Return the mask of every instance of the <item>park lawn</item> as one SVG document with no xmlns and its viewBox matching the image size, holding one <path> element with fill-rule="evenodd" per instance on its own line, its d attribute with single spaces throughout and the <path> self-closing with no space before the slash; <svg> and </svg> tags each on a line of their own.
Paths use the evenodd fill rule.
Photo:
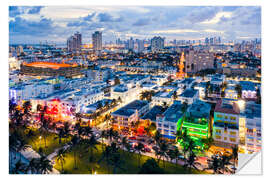
<svg viewBox="0 0 270 180">
<path fill-rule="evenodd" d="M 34 136 L 30 137 L 27 137 L 25 131 L 27 131 L 28 130 L 20 129 L 19 130 L 20 134 L 22 134 L 22 136 L 29 145 L 37 152 L 39 152 L 39 148 L 42 148 L 45 155 L 48 155 L 56 151 L 54 150 L 63 146 L 65 146 L 63 145 L 71 140 L 71 137 L 67 138 L 68 139 L 62 138 L 62 142 L 60 145 L 57 137 L 58 137 L 56 133 L 48 132 L 45 133 L 45 134 L 41 132 L 37 129 L 36 128 L 32 128 L 30 129 L 34 132 Z M 44 136 L 46 135 L 46 145 L 47 147 L 45 149 L 45 140 Z M 41 140 L 40 138 L 41 136 Z"/>
<path fill-rule="evenodd" d="M 90 152 L 86 153 L 81 150 L 77 148 L 77 169 L 74 169 L 74 163 L 73 152 L 68 152 L 66 155 L 65 162 L 63 166 L 64 172 L 68 174 L 91 174 L 92 169 L 93 167 L 97 174 L 112 174 L 113 172 L 113 167 L 111 166 L 108 167 L 105 161 L 106 160 L 101 161 L 99 165 L 96 163 L 101 157 L 102 152 L 101 145 L 97 145 L 97 147 L 98 151 L 94 150 L 94 154 L 95 160 L 94 162 L 89 163 Z M 122 159 L 123 160 L 122 167 L 124 169 L 117 169 L 117 174 L 138 174 L 140 168 L 138 168 L 138 154 L 125 152 L 122 150 L 120 150 Z M 168 174 L 190 174 L 188 173 L 197 174 L 203 174 L 206 172 L 197 171 L 193 169 L 192 168 L 191 173 L 188 169 L 184 169 L 182 166 L 178 165 L 168 162 L 165 161 L 165 168 L 163 168 L 163 163 L 161 159 L 159 166 L 164 169 L 165 173 Z M 149 159 L 151 159 L 151 157 L 146 156 L 142 155 L 140 165 L 142 166 L 143 163 Z M 55 165 L 54 168 L 60 171 L 61 171 L 61 166 L 60 162 L 55 161 Z"/>
</svg>

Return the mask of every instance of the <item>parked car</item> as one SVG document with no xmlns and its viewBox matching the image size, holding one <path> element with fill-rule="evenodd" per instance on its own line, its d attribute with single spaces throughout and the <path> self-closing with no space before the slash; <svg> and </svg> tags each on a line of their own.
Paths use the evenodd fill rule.
<svg viewBox="0 0 270 180">
<path fill-rule="evenodd" d="M 145 150 L 143 151 L 147 152 L 151 152 L 151 149 L 147 147 L 143 149 Z"/>
<path fill-rule="evenodd" d="M 133 137 L 129 137 L 129 139 L 134 140 L 136 140 L 136 137 L 132 136 Z"/>
</svg>

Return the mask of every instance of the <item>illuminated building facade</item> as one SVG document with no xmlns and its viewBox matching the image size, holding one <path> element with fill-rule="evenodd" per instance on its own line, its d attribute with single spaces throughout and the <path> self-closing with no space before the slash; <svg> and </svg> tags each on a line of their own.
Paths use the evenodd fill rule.
<svg viewBox="0 0 270 180">
<path fill-rule="evenodd" d="M 214 113 L 213 135 L 213 137 L 216 146 L 231 148 L 234 145 L 238 145 L 239 143 L 239 118 L 240 112 L 239 105 L 235 102 L 228 101 L 224 99 L 217 102 Z"/>
<path fill-rule="evenodd" d="M 139 117 L 144 115 L 145 114 L 149 111 L 149 105 L 148 101 L 140 100 L 135 100 L 128 104 L 117 110 L 112 113 L 111 114 L 114 119 L 113 126 L 116 129 L 125 129 L 127 130 L 132 127 L 132 123 L 134 123 L 139 120 Z"/>
<path fill-rule="evenodd" d="M 81 75 L 81 67 L 75 64 L 71 65 L 71 64 L 58 63 L 46 62 L 34 62 L 30 63 L 25 63 L 21 64 L 21 69 L 20 73 L 25 75 L 38 76 L 60 76 L 69 77 Z"/>
<path fill-rule="evenodd" d="M 202 101 L 198 100 L 196 100 L 193 104 L 188 107 L 185 118 L 183 120 L 182 130 L 183 129 L 187 130 L 187 134 L 191 136 L 191 138 L 192 138 L 196 140 L 201 139 L 205 139 L 209 137 L 210 135 L 210 115 L 211 105 Z"/>
<path fill-rule="evenodd" d="M 176 137 L 176 133 L 179 128 L 180 127 L 181 127 L 183 121 L 184 113 L 182 110 L 182 105 L 180 101 L 174 101 L 174 105 L 173 103 L 162 115 L 158 115 L 156 119 L 156 124 L 157 128 L 163 136 L 165 138 L 174 140 Z"/>
<path fill-rule="evenodd" d="M 182 52 L 179 62 L 178 67 L 178 72 L 176 73 L 176 77 L 180 79 L 184 78 L 185 76 L 186 78 L 186 73 L 184 72 L 185 66 L 184 64 L 185 58 L 184 52 Z"/>
<path fill-rule="evenodd" d="M 245 103 L 243 112 L 241 112 L 240 120 L 238 121 L 242 121 L 244 127 L 239 130 L 240 136 L 244 141 L 244 143 L 242 143 L 246 146 L 244 148 L 246 152 L 257 152 L 262 149 L 261 148 L 261 105 L 251 101 L 249 101 Z"/>
<path fill-rule="evenodd" d="M 190 50 L 186 52 L 185 61 L 185 72 L 188 74 L 193 74 L 199 71 L 206 69 L 210 69 L 214 67 L 214 60 L 215 58 L 214 53 L 206 51 L 199 51 L 192 49 L 190 49 Z"/>
</svg>

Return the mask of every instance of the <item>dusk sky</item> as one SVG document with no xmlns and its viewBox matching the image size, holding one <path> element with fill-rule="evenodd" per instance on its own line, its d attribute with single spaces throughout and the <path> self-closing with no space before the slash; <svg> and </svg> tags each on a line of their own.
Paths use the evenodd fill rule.
<svg viewBox="0 0 270 180">
<path fill-rule="evenodd" d="M 247 40 L 261 37 L 261 8 L 253 6 L 232 7 L 232 6 L 223 7 L 219 6 L 170 6 L 166 7 L 162 6 L 92 6 L 88 7 L 74 6 L 51 6 L 41 7 L 37 6 L 33 7 L 11 6 L 9 9 L 9 35 L 10 43 L 38 43 L 46 40 L 58 43 L 66 43 L 67 38 L 77 31 L 82 32 L 83 43 L 91 43 L 91 35 L 94 31 L 98 30 L 102 31 L 104 41 L 115 41 L 117 38 L 126 39 L 131 37 L 140 39 L 149 38 L 156 36 L 161 36 L 166 38 L 166 40 L 194 40 L 203 39 L 206 37 L 220 36 L 224 40 Z"/>
</svg>

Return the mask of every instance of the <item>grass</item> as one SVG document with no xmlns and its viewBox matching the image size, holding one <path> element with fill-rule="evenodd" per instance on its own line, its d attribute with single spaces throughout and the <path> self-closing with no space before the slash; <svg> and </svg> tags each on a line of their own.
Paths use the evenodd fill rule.
<svg viewBox="0 0 270 180">
<path fill-rule="evenodd" d="M 16 130 L 18 130 L 18 131 L 26 142 L 28 144 L 37 152 L 39 151 L 39 148 L 42 148 L 45 155 L 48 155 L 54 152 L 55 150 L 56 149 L 62 147 L 65 143 L 69 142 L 71 138 L 70 137 L 66 139 L 64 138 L 62 138 L 62 142 L 60 145 L 59 143 L 58 137 L 56 133 L 47 132 L 45 133 L 40 132 L 38 129 L 34 128 L 28 128 L 31 129 L 34 133 L 34 135 L 30 137 L 26 137 L 28 136 L 26 135 L 28 130 L 26 130 L 22 128 Z M 46 136 L 46 146 L 48 147 L 45 147 L 45 134 Z M 40 138 L 41 136 L 41 140 Z"/>
<path fill-rule="evenodd" d="M 84 152 L 77 147 L 77 169 L 74 169 L 74 163 L 73 152 L 68 152 L 66 155 L 65 162 L 63 166 L 64 172 L 64 173 L 71 174 L 91 174 L 92 168 L 98 173 L 96 174 L 112 174 L 113 172 L 113 167 L 111 166 L 108 167 L 105 161 L 105 160 L 100 162 L 102 163 L 98 164 L 97 162 L 101 157 L 102 152 L 101 145 L 97 145 L 98 150 L 94 150 L 94 155 L 95 161 L 93 162 L 89 162 L 90 152 Z M 122 167 L 124 169 L 117 169 L 117 174 L 138 174 L 138 173 L 140 169 L 138 166 L 138 157 L 139 155 L 135 153 L 130 153 L 128 156 L 128 153 L 121 150 L 120 149 L 122 160 L 123 160 Z M 168 162 L 165 161 L 165 168 L 163 168 L 163 163 L 164 162 L 160 161 L 159 166 L 164 170 L 166 174 L 190 174 L 188 173 L 197 174 L 202 174 L 206 172 L 203 172 L 192 169 L 190 170 L 188 169 L 184 169 L 182 166 L 178 165 Z M 149 159 L 152 158 L 147 156 L 142 155 L 141 158 L 141 165 Z M 56 161 L 56 163 L 54 167 L 55 168 L 60 171 L 61 171 L 61 163 Z"/>
</svg>

